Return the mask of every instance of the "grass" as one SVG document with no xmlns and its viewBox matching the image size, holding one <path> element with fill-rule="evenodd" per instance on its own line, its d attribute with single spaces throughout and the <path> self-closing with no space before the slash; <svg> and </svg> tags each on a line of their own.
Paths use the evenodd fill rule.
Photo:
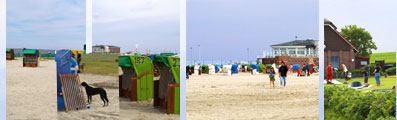
<svg viewBox="0 0 397 120">
<path fill-rule="evenodd" d="M 118 73 L 118 64 L 116 61 L 117 57 L 118 59 L 118 54 L 83 54 L 81 64 L 85 64 L 84 73 L 98 74 L 103 75 L 117 75 Z"/>
<path fill-rule="evenodd" d="M 396 63 L 396 52 L 385 52 L 381 53 L 372 53 L 370 56 L 370 63 L 375 63 L 376 60 L 385 60 L 385 63 Z"/>
<path fill-rule="evenodd" d="M 382 75 L 380 79 L 381 83 L 381 84 L 379 88 L 376 87 L 376 81 L 374 77 L 372 76 L 373 77 L 369 77 L 368 82 L 368 84 L 372 85 L 372 87 L 365 89 L 359 89 L 357 90 L 362 90 L 366 91 L 368 90 L 385 89 L 392 89 L 392 87 L 396 85 L 396 76 L 389 76 L 389 78 L 386 78 L 383 76 Z M 344 85 L 338 85 L 336 86 L 347 87 L 349 84 L 350 86 L 352 82 L 356 82 L 357 81 L 362 83 L 363 85 L 364 83 L 364 78 L 362 77 L 357 77 L 351 80 L 349 80 L 347 85 L 343 84 Z M 344 79 L 339 79 L 340 82 L 344 82 Z M 333 86 L 331 85 L 325 85 L 328 86 Z"/>
</svg>

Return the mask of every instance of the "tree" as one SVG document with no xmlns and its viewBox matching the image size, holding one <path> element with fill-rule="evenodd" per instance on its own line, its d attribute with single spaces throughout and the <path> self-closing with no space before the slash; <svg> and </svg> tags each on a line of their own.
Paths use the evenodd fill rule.
<svg viewBox="0 0 397 120">
<path fill-rule="evenodd" d="M 348 26 L 344 26 L 341 30 L 341 34 L 356 47 L 358 48 L 359 52 L 358 51 L 358 56 L 360 56 L 369 57 L 371 53 L 372 55 L 372 50 L 377 50 L 377 46 L 375 44 L 372 40 L 372 37 L 368 31 L 367 31 L 363 28 L 358 27 L 355 25 L 346 25 Z"/>
</svg>

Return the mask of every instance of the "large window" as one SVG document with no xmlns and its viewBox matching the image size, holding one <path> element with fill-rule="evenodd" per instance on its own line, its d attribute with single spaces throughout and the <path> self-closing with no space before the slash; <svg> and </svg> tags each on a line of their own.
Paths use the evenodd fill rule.
<svg viewBox="0 0 397 120">
<path fill-rule="evenodd" d="M 339 68 L 339 56 L 331 56 L 331 66 L 334 68 Z"/>
<path fill-rule="evenodd" d="M 274 53 L 275 55 L 279 55 L 279 48 L 274 48 Z"/>
<path fill-rule="evenodd" d="M 304 55 L 305 53 L 305 49 L 303 48 L 299 48 L 297 53 L 300 55 Z"/>
<path fill-rule="evenodd" d="M 295 48 L 289 48 L 288 50 L 290 55 L 295 55 L 296 53 Z"/>
<path fill-rule="evenodd" d="M 281 51 L 281 55 L 286 55 L 287 54 L 286 49 L 287 48 L 280 48 Z"/>
</svg>

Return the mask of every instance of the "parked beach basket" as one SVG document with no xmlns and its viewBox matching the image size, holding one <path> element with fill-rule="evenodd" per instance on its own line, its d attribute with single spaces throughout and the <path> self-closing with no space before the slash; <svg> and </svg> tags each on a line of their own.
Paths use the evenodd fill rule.
<svg viewBox="0 0 397 120">
<path fill-rule="evenodd" d="M 25 49 L 24 51 L 23 49 L 23 67 L 38 67 L 39 61 L 39 56 L 40 54 L 38 50 L 29 49 Z"/>
<path fill-rule="evenodd" d="M 119 56 L 119 66 L 122 68 L 123 72 L 119 89 L 120 89 L 122 97 L 130 98 L 133 101 L 141 101 L 153 99 L 154 91 L 154 82 L 153 65 L 152 61 L 149 57 L 143 56 L 138 56 L 134 55 L 132 56 Z"/>
<path fill-rule="evenodd" d="M 14 50 L 12 49 L 6 49 L 6 60 L 13 60 L 15 56 L 14 54 Z"/>
<path fill-rule="evenodd" d="M 154 83 L 158 83 L 159 84 L 154 86 L 159 87 L 154 89 L 159 91 L 154 92 L 156 95 L 153 100 L 159 103 L 153 105 L 166 109 L 169 114 L 179 114 L 180 99 L 179 94 L 180 89 L 179 85 L 180 81 L 180 58 L 177 56 L 170 56 L 158 55 L 160 56 L 155 56 L 155 61 L 158 68 L 159 66 L 160 72 L 160 79 Z"/>
<path fill-rule="evenodd" d="M 86 108 L 86 100 L 82 91 L 80 84 L 79 76 L 77 75 L 72 75 L 71 72 L 71 56 L 72 52 L 68 50 L 60 50 L 56 52 L 56 56 L 55 60 L 57 65 L 57 106 L 58 110 L 72 111 L 75 110 L 81 110 Z"/>
</svg>

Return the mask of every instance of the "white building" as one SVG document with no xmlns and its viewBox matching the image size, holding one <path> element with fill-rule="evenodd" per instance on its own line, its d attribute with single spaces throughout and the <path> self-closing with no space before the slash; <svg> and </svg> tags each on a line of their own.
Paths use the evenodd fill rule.
<svg viewBox="0 0 397 120">
<path fill-rule="evenodd" d="M 296 40 L 279 44 L 271 45 L 272 49 L 272 51 L 271 53 L 273 57 L 278 56 L 289 56 L 314 57 L 318 57 L 318 40 L 306 39 L 308 40 Z M 269 56 L 268 53 L 264 52 L 264 56 Z"/>
<path fill-rule="evenodd" d="M 120 53 L 120 47 L 109 45 L 97 45 L 92 47 L 92 52 L 95 53 Z"/>
</svg>

